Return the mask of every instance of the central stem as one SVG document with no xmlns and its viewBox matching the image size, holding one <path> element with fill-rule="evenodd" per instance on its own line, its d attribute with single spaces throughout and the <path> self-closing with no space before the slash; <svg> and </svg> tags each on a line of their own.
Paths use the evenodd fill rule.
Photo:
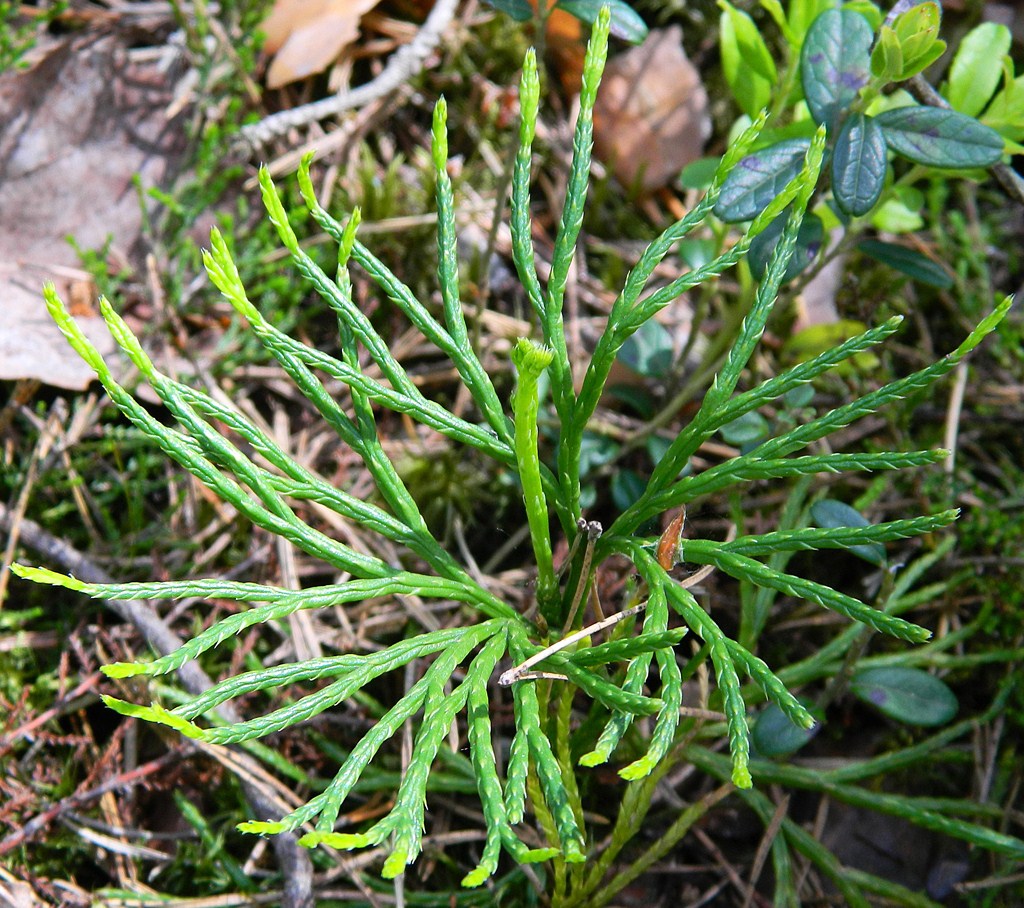
<svg viewBox="0 0 1024 908">
<path fill-rule="evenodd" d="M 551 350 L 521 337 L 510 354 L 519 376 L 512 401 L 515 430 L 515 451 L 524 497 L 531 539 L 538 569 L 537 600 L 540 613 L 551 627 L 561 626 L 561 608 L 557 579 L 554 573 L 548 509 L 541 478 L 538 444 L 539 378 L 553 358 Z"/>
</svg>

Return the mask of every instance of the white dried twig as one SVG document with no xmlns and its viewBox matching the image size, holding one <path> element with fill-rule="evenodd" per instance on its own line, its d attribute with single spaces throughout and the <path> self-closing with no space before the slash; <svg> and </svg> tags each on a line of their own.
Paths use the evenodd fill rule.
<svg viewBox="0 0 1024 908">
<path fill-rule="evenodd" d="M 404 84 L 421 69 L 424 61 L 439 43 L 441 36 L 454 17 L 458 0 L 438 0 L 414 39 L 394 53 L 383 71 L 373 80 L 358 87 L 315 102 L 274 114 L 240 131 L 239 140 L 258 150 L 291 129 L 303 127 L 351 109 L 361 107 L 387 95 Z"/>
</svg>

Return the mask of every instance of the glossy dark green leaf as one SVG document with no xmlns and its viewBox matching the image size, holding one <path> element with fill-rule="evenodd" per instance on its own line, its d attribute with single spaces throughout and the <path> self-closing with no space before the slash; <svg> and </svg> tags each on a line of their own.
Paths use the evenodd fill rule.
<svg viewBox="0 0 1024 908">
<path fill-rule="evenodd" d="M 725 441 L 742 448 L 764 440 L 768 437 L 770 430 L 769 422 L 759 412 L 751 411 L 741 416 L 722 427 L 720 433 Z"/>
<path fill-rule="evenodd" d="M 801 172 L 810 142 L 805 139 L 794 139 L 777 143 L 742 158 L 724 181 L 714 212 L 718 217 L 727 222 L 735 222 L 753 219 L 778 195 L 785 186 Z"/>
<path fill-rule="evenodd" d="M 808 730 L 793 723 L 776 704 L 770 703 L 758 716 L 754 723 L 751 733 L 751 742 L 759 756 L 771 758 L 787 756 L 799 750 L 815 736 L 820 728 L 820 723 Z"/>
<path fill-rule="evenodd" d="M 886 180 L 886 142 L 881 128 L 873 118 L 858 113 L 852 115 L 844 122 L 836 139 L 832 160 L 832 184 L 833 196 L 841 209 L 852 216 L 862 216 L 872 209 L 881 195 Z"/>
<path fill-rule="evenodd" d="M 953 285 L 953 279 L 949 272 L 937 263 L 915 250 L 896 244 L 878 240 L 864 240 L 858 244 L 858 249 L 867 255 L 897 270 L 922 283 L 942 289 L 950 289 Z"/>
<path fill-rule="evenodd" d="M 614 471 L 611 480 L 611 494 L 613 502 L 620 511 L 624 511 L 630 507 L 639 499 L 646 487 L 646 480 L 635 471 L 627 469 Z"/>
<path fill-rule="evenodd" d="M 674 355 L 671 335 L 665 327 L 654 319 L 646 322 L 625 341 L 619 353 L 619 360 L 633 370 L 643 376 L 657 378 L 665 375 L 671 367 Z"/>
<path fill-rule="evenodd" d="M 648 29 L 642 18 L 636 13 L 634 9 L 622 0 L 560 0 L 555 5 L 556 9 L 562 10 L 589 24 L 594 24 L 603 6 L 609 6 L 611 15 L 610 30 L 612 35 L 634 44 L 642 43 L 648 35 Z"/>
<path fill-rule="evenodd" d="M 853 508 L 840 501 L 824 498 L 813 505 L 810 512 L 812 521 L 820 528 L 856 527 L 867 527 L 872 524 Z M 884 567 L 887 562 L 885 547 L 879 543 L 849 546 L 848 551 L 877 566 Z"/>
<path fill-rule="evenodd" d="M 512 18 L 517 21 L 527 21 L 533 18 L 534 12 L 528 0 L 484 0 L 487 4 Z"/>
<path fill-rule="evenodd" d="M 809 29 L 801 54 L 801 74 L 805 97 L 812 115 L 817 123 L 833 127 L 840 115 L 846 112 L 870 77 L 870 55 L 873 38 L 871 26 L 863 16 L 853 11 L 830 9 L 820 14 Z"/>
<path fill-rule="evenodd" d="M 876 119 L 883 128 L 886 142 L 890 149 L 916 163 L 945 168 L 962 168 L 985 167 L 1000 161 L 1005 143 L 998 133 L 974 119 L 956 111 L 933 107 L 911 106 L 883 112 Z"/>
<path fill-rule="evenodd" d="M 824 236 L 823 222 L 817 215 L 807 214 L 804 219 L 799 230 L 795 247 L 783 278 L 783 283 L 792 280 L 810 265 L 817 257 L 822 248 Z M 752 240 L 748 253 L 748 264 L 754 277 L 758 280 L 762 279 L 787 222 L 789 213 L 788 209 Z"/>
<path fill-rule="evenodd" d="M 944 682 L 920 669 L 908 667 L 893 666 L 867 669 L 856 673 L 851 682 L 851 689 L 858 698 L 875 707 L 889 717 L 906 724 L 922 726 L 937 726 L 949 722 L 958 712 L 958 702 L 956 696 Z"/>
<path fill-rule="evenodd" d="M 650 418 L 656 411 L 656 399 L 648 388 L 640 385 L 624 384 L 607 385 L 607 393 L 618 401 L 630 408 L 638 415 L 644 418 Z"/>
<path fill-rule="evenodd" d="M 581 440 L 580 457 L 579 463 L 581 476 L 587 475 L 597 468 L 613 460 L 619 453 L 620 445 L 616 440 L 594 432 L 585 431 Z"/>
</svg>

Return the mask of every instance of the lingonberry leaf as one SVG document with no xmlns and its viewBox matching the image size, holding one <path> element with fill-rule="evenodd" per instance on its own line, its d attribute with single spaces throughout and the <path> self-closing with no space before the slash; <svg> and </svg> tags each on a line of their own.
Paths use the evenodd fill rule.
<svg viewBox="0 0 1024 908">
<path fill-rule="evenodd" d="M 777 72 L 774 61 L 755 23 L 747 13 L 737 9 L 725 0 L 720 0 L 719 4 L 723 10 L 720 20 L 720 50 L 724 75 L 733 95 L 743 112 L 752 118 L 769 103 L 773 86 L 777 81 Z"/>
<path fill-rule="evenodd" d="M 795 724 L 776 703 L 770 703 L 760 713 L 753 726 L 751 734 L 751 742 L 758 755 L 769 758 L 787 756 L 799 750 L 813 738 L 821 728 L 820 723 L 808 728 Z"/>
<path fill-rule="evenodd" d="M 998 133 L 973 118 L 952 110 L 933 107 L 911 106 L 884 112 L 876 118 L 884 133 L 886 144 L 895 152 L 916 163 L 938 167 L 959 169 L 989 166 L 999 161 L 1004 149 L 1003 139 Z"/>
<path fill-rule="evenodd" d="M 816 122 L 832 128 L 855 100 L 860 89 L 868 82 L 870 75 L 870 53 L 873 40 L 872 28 L 864 17 L 853 11 L 832 9 L 824 12 L 816 19 L 809 30 L 801 52 L 801 73 L 806 102 Z"/>
<path fill-rule="evenodd" d="M 851 683 L 851 689 L 856 696 L 891 718 L 909 725 L 936 726 L 944 724 L 952 719 L 958 711 L 958 701 L 951 689 L 941 680 L 920 669 L 902 666 L 883 666 L 864 670 L 857 673 Z"/>
<path fill-rule="evenodd" d="M 802 169 L 811 142 L 806 139 L 793 139 L 774 144 L 742 158 L 723 184 L 714 212 L 718 217 L 727 222 L 737 222 L 751 219 L 757 216 Z"/>
<path fill-rule="evenodd" d="M 867 527 L 872 524 L 855 509 L 844 503 L 833 499 L 824 499 L 815 503 L 811 509 L 811 518 L 818 527 L 827 528 Z M 884 546 L 879 543 L 850 545 L 848 551 L 879 567 L 885 566 L 887 560 Z"/>
<path fill-rule="evenodd" d="M 975 28 L 963 38 L 950 67 L 948 88 L 946 93 L 951 106 L 965 115 L 976 116 L 982 112 L 998 86 L 1003 73 L 1003 58 L 1009 51 L 1011 44 L 1011 32 L 1005 25 L 987 21 Z"/>
<path fill-rule="evenodd" d="M 884 241 L 869 239 L 858 244 L 858 249 L 873 258 L 901 272 L 922 283 L 942 289 L 949 289 L 953 284 L 953 279 L 947 270 L 937 263 L 917 251 L 901 245 Z"/>
<path fill-rule="evenodd" d="M 533 18 L 534 12 L 528 0 L 484 0 L 488 5 L 506 14 L 516 21 L 528 21 Z"/>
<path fill-rule="evenodd" d="M 886 176 L 886 144 L 882 129 L 874 119 L 863 114 L 857 113 L 850 116 L 843 124 L 836 139 L 832 160 L 832 188 L 835 201 L 844 212 L 853 216 L 862 216 L 872 209 L 882 193 Z"/>
<path fill-rule="evenodd" d="M 807 214 L 798 233 L 794 250 L 783 277 L 783 282 L 788 282 L 805 270 L 817 257 L 822 247 L 824 235 L 823 221 L 817 215 Z M 766 271 L 773 252 L 784 230 L 788 216 L 788 209 L 752 240 L 748 253 L 748 264 L 754 277 L 760 281 Z"/>
<path fill-rule="evenodd" d="M 610 8 L 610 33 L 616 37 L 634 44 L 641 44 L 647 36 L 649 30 L 643 20 L 635 10 L 622 0 L 560 0 L 555 4 L 555 8 L 562 10 L 589 24 L 594 24 L 603 5 Z"/>
</svg>

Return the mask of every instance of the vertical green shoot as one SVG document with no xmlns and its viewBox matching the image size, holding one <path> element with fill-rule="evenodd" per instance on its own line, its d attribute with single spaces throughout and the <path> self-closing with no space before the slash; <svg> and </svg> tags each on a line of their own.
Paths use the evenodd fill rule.
<svg viewBox="0 0 1024 908">
<path fill-rule="evenodd" d="M 518 275 L 538 319 L 544 322 L 545 304 L 536 268 L 536 260 L 532 238 L 532 220 L 530 212 L 531 193 L 532 147 L 535 136 L 539 105 L 540 85 L 537 67 L 536 52 L 531 48 L 525 56 L 519 91 L 520 109 L 519 142 L 513 173 L 511 224 L 513 259 Z"/>
<path fill-rule="evenodd" d="M 538 447 L 539 377 L 552 361 L 552 352 L 522 337 L 514 347 L 511 355 L 518 374 L 517 382 L 512 401 L 515 430 L 515 448 L 532 542 L 538 570 L 537 589 L 537 602 L 541 613 L 551 626 L 558 626 L 561 620 L 558 586 L 553 567 L 549 512 L 541 478 Z"/>
</svg>

